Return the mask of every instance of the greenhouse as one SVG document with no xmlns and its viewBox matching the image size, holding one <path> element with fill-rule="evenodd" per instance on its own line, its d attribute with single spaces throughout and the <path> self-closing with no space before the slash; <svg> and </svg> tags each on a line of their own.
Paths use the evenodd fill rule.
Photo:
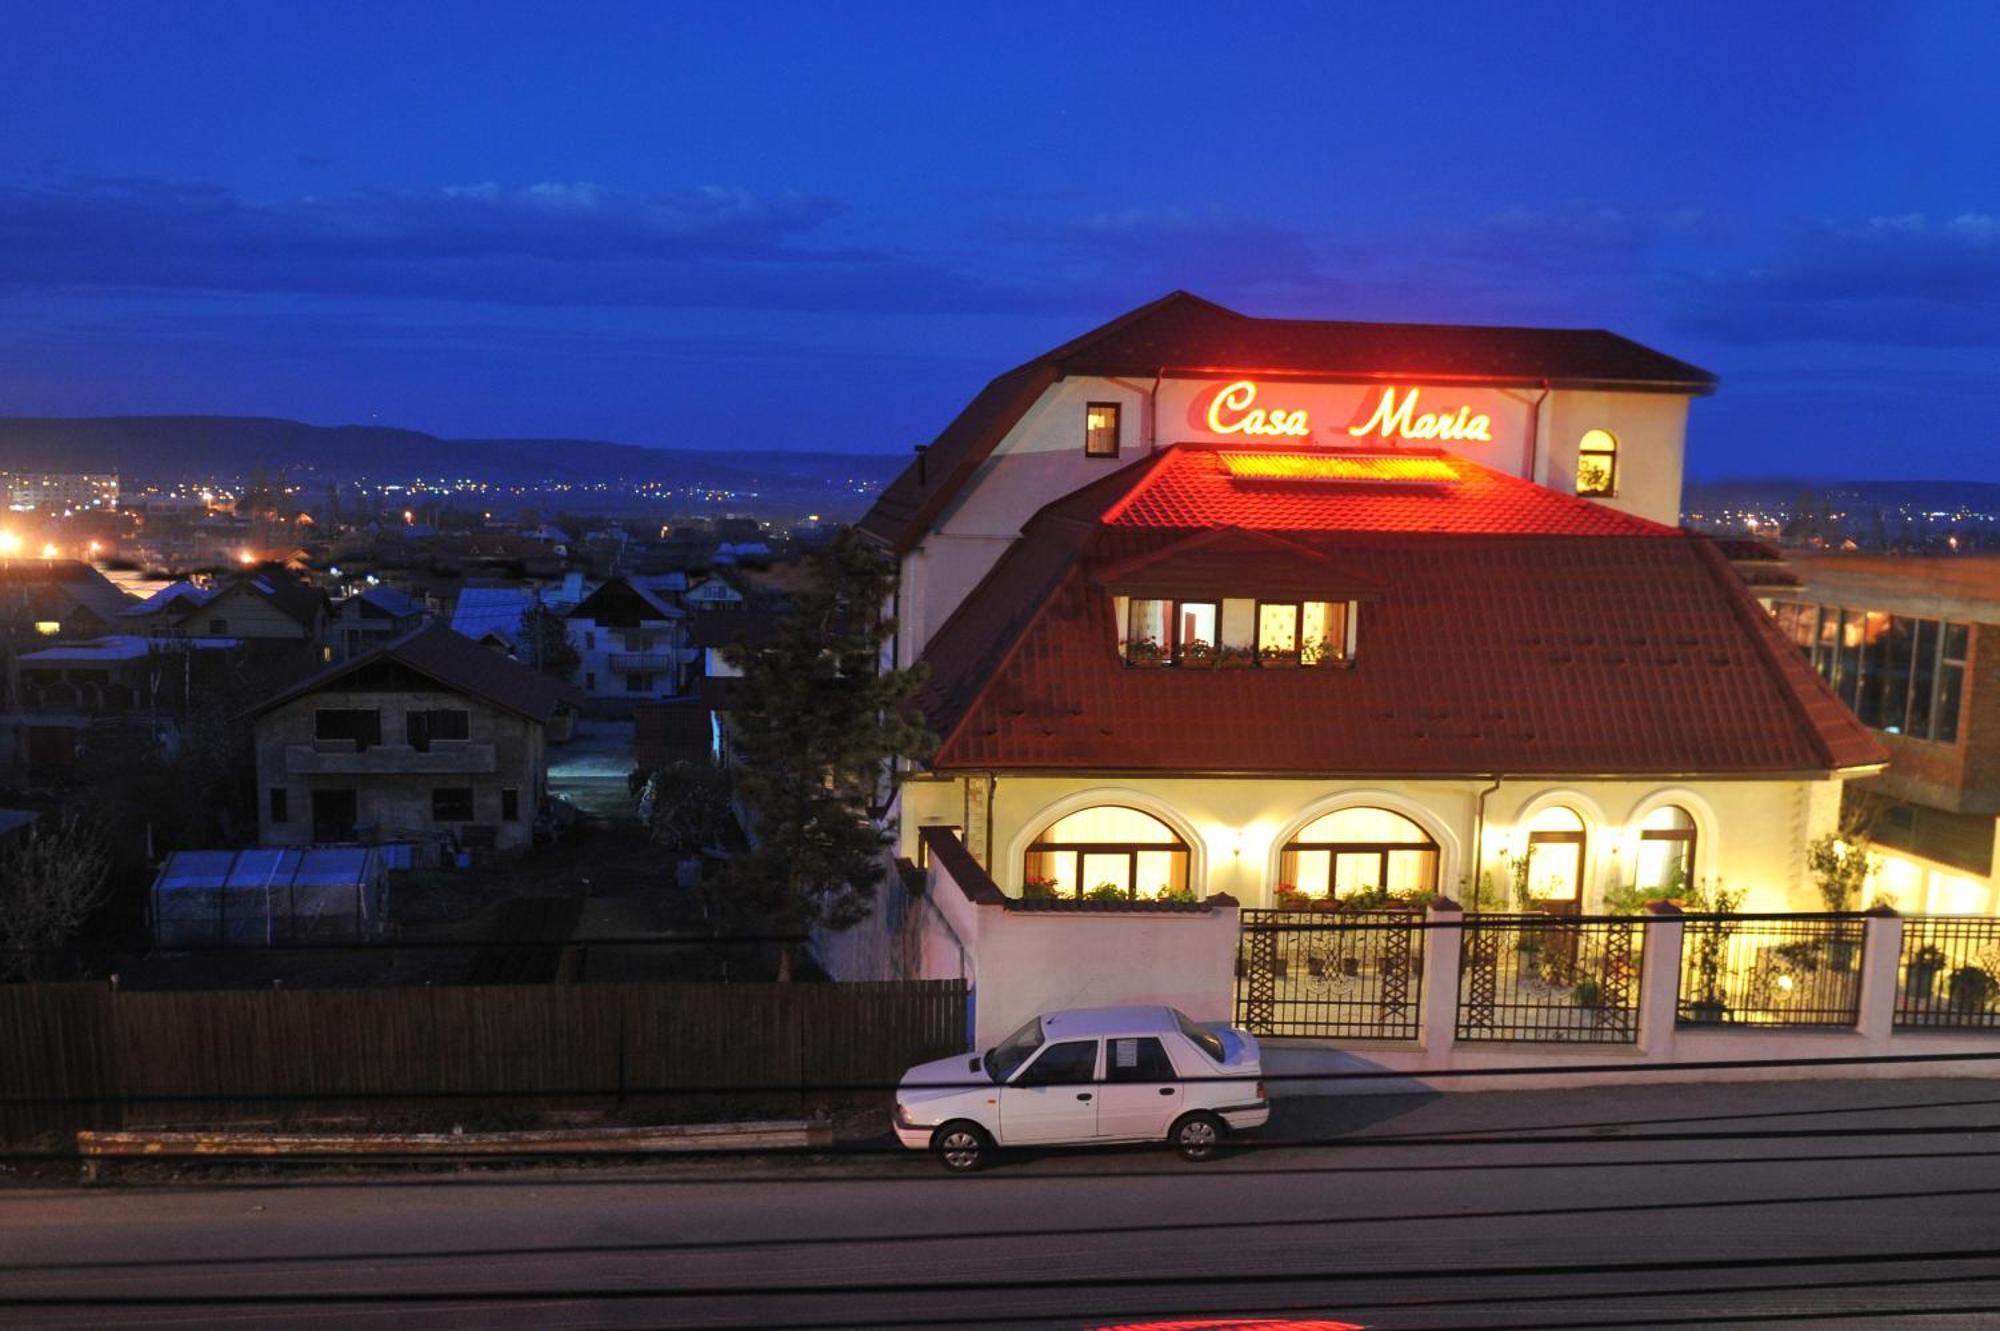
<svg viewBox="0 0 2000 1331">
<path fill-rule="evenodd" d="M 374 847 L 321 847 L 177 852 L 169 856 L 152 890 L 152 913 L 156 942 L 163 946 L 213 944 L 255 946 L 292 941 L 358 939 L 375 934 L 382 929 L 386 873 L 382 858 Z"/>
</svg>

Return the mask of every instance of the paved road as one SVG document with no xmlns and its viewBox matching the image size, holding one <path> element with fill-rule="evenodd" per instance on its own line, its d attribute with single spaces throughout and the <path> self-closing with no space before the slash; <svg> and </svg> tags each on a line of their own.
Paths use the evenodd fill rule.
<svg viewBox="0 0 2000 1331">
<path fill-rule="evenodd" d="M 946 1177 L 924 1158 L 862 1153 L 817 1160 L 708 1160 L 637 1172 L 562 1172 L 0 1190 L 0 1323 L 8 1326 L 441 1327 L 1089 1327 L 1178 1314 L 1284 1312 L 1393 1328 L 1825 1324 L 1843 1316 L 1875 1328 L 2000 1326 L 2000 1082 L 1934 1081 L 1589 1090 L 1285 1102 L 1266 1145 L 1199 1168 L 1149 1151 L 1021 1156 L 971 1179 Z M 1836 1135 L 1659 1141 L 1659 1133 L 1832 1133 Z M 1503 1140 L 1467 1146 L 1468 1130 Z"/>
</svg>

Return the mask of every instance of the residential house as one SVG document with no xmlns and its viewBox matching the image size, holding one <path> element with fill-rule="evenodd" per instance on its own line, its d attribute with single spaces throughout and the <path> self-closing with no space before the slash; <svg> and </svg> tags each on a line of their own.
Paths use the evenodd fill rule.
<svg viewBox="0 0 2000 1331">
<path fill-rule="evenodd" d="M 136 602 L 90 564 L 79 560 L 0 558 L 0 647 L 17 651 L 46 639 L 91 637 L 119 631 L 123 613 Z"/>
<path fill-rule="evenodd" d="M 633 705 L 682 696 L 694 653 L 687 640 L 685 612 L 642 584 L 616 576 L 589 593 L 567 616 L 569 634 L 582 659 L 576 678 L 599 715 L 628 716 Z"/>
<path fill-rule="evenodd" d="M 8 706 L 0 712 L 0 782 L 42 783 L 61 777 L 88 762 L 99 743 L 117 738 L 118 732 L 137 728 L 157 742 L 170 742 L 195 703 L 228 686 L 239 642 L 225 638 L 159 638 L 123 633 L 90 639 L 62 640 L 15 657 L 9 669 Z"/>
<path fill-rule="evenodd" d="M 338 842 L 442 844 L 460 848 L 515 850 L 528 846 L 547 788 L 549 727 L 584 701 L 579 692 L 434 622 L 297 683 L 253 709 L 261 839 L 266 846 Z"/>
<path fill-rule="evenodd" d="M 430 613 L 424 602 L 388 585 L 377 585 L 344 598 L 334 604 L 328 628 L 330 646 L 336 660 L 349 659 L 381 643 L 404 635 L 421 625 Z"/>
</svg>

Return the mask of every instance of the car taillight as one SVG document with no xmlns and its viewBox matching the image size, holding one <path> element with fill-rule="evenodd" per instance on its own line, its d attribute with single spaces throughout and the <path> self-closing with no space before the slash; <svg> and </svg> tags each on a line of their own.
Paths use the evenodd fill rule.
<svg viewBox="0 0 2000 1331">
<path fill-rule="evenodd" d="M 904 1104 L 899 1098 L 894 1102 L 893 1119 L 897 1126 L 906 1127 L 912 1126 L 912 1122 Z"/>
<path fill-rule="evenodd" d="M 1259 1101 L 1263 1101 L 1267 1098 L 1265 1084 L 1260 1080 L 1255 1085 L 1255 1098 Z"/>
</svg>

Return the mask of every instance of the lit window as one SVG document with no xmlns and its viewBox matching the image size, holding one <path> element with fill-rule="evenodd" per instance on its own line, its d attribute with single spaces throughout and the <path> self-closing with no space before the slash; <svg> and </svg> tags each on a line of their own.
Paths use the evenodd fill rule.
<svg viewBox="0 0 2000 1331">
<path fill-rule="evenodd" d="M 1179 659 L 1199 662 L 1211 660 L 1218 640 L 1219 608 L 1215 602 L 1181 602 L 1176 604 L 1176 654 Z"/>
<path fill-rule="evenodd" d="M 1586 839 L 1585 825 L 1580 815 L 1568 806 L 1551 806 L 1536 814 L 1530 824 L 1527 847 L 1529 858 L 1529 891 L 1535 908 L 1558 914 L 1575 914 L 1580 912 Z"/>
<path fill-rule="evenodd" d="M 1172 602 L 1161 599 L 1135 598 L 1130 601 L 1126 652 L 1128 661 L 1136 663 L 1158 663 L 1170 659 L 1173 653 L 1172 618 Z"/>
<path fill-rule="evenodd" d="M 1640 837 L 1637 885 L 1642 890 L 1663 889 L 1683 890 L 1692 883 L 1696 831 L 1692 817 L 1681 806 L 1667 805 L 1653 811 L 1643 820 Z"/>
<path fill-rule="evenodd" d="M 1348 604 L 1315 601 L 1302 604 L 1300 618 L 1301 658 L 1306 665 L 1323 665 L 1345 660 L 1347 653 L 1347 630 Z"/>
<path fill-rule="evenodd" d="M 39 635 L 46 636 L 54 636 L 60 633 L 61 625 L 59 621 L 49 620 L 35 621 L 34 628 Z"/>
<path fill-rule="evenodd" d="M 1576 494 L 1580 496 L 1610 496 L 1615 495 L 1617 442 L 1613 435 L 1601 429 L 1593 429 L 1585 433 L 1579 441 L 1576 486 Z"/>
<path fill-rule="evenodd" d="M 1391 810 L 1373 807 L 1344 809 L 1312 821 L 1281 849 L 1279 893 L 1338 899 L 1361 891 L 1383 890 L 1400 895 L 1436 890 L 1439 846 L 1419 824 Z"/>
<path fill-rule="evenodd" d="M 1300 607 L 1298 603 L 1260 603 L 1257 616 L 1257 650 L 1260 663 L 1275 664 L 1297 661 L 1299 656 L 1300 628 Z"/>
<path fill-rule="evenodd" d="M 1120 429 L 1121 407 L 1116 403 L 1095 402 L 1087 404 L 1085 448 L 1086 457 L 1117 457 L 1120 450 Z"/>
<path fill-rule="evenodd" d="M 1164 894 L 1178 895 L 1188 889 L 1189 847 L 1171 827 L 1151 815 L 1124 806 L 1098 806 L 1067 815 L 1048 826 L 1028 848 L 1024 866 L 1024 894 L 1073 898 L 1108 888 L 1125 897 L 1154 898 Z"/>
</svg>

